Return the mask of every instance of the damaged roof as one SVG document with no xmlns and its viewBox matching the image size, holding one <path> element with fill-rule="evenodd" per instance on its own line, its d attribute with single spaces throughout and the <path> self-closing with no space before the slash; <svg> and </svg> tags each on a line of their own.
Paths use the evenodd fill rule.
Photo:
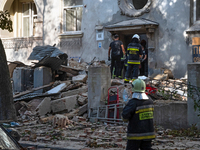
<svg viewBox="0 0 200 150">
<path fill-rule="evenodd" d="M 53 46 L 48 45 L 46 46 L 38 46 L 34 47 L 32 52 L 29 57 L 28 60 L 40 60 L 47 56 L 52 57 L 56 57 L 64 54 L 66 55 L 68 55 L 64 53 L 57 48 Z"/>
<path fill-rule="evenodd" d="M 35 67 L 37 67 L 44 66 L 52 68 L 54 70 L 58 70 L 60 66 L 60 65 L 65 64 L 67 64 L 67 60 L 68 56 L 66 53 L 64 53 L 57 48 L 53 46 L 48 45 L 46 46 L 38 46 L 34 47 L 32 52 L 29 57 L 28 60 L 39 60 L 39 62 L 35 64 L 34 68 Z"/>
</svg>

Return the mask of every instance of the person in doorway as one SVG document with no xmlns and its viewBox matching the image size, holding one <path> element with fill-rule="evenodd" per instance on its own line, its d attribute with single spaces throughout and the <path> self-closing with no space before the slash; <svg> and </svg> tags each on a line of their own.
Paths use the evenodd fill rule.
<svg viewBox="0 0 200 150">
<path fill-rule="evenodd" d="M 127 104 L 124 108 L 122 114 L 123 121 L 128 122 L 127 133 L 127 140 L 128 138 L 126 150 L 138 150 L 140 147 L 140 150 L 154 150 L 150 147 L 152 147 L 151 142 L 155 137 L 153 121 L 153 113 L 154 109 L 153 105 L 153 101 L 150 99 L 148 97 L 145 93 L 146 85 L 144 81 L 140 79 L 136 79 L 132 84 L 132 90 L 133 92 L 132 99 L 129 100 Z"/>
<path fill-rule="evenodd" d="M 113 68 L 115 67 L 116 72 L 116 76 L 118 79 L 120 75 L 121 59 L 121 50 L 125 56 L 125 51 L 122 41 L 119 40 L 119 36 L 120 35 L 116 34 L 114 36 L 114 41 L 110 43 L 108 54 L 108 60 L 111 60 L 111 79 L 113 74 Z M 111 59 L 110 56 L 110 52 L 111 54 Z"/>
<path fill-rule="evenodd" d="M 142 48 L 139 42 L 140 40 L 140 38 L 138 34 L 134 34 L 132 38 L 131 43 L 128 44 L 127 51 L 128 58 L 127 59 L 127 63 L 128 65 L 125 76 L 124 83 L 128 83 L 131 81 L 131 77 L 132 78 L 132 82 L 136 79 L 138 78 L 138 74 L 139 70 L 140 60 L 142 56 Z M 131 76 L 132 73 L 132 77 Z"/>
<path fill-rule="evenodd" d="M 121 80 L 124 76 L 124 73 L 123 73 L 125 69 L 125 62 L 126 56 L 124 56 L 122 49 L 121 51 L 121 60 L 120 69 L 120 73 L 119 77 Z M 115 69 L 113 77 L 116 77 L 116 69 Z M 115 68 L 116 68 L 116 67 L 115 66 Z"/>
<path fill-rule="evenodd" d="M 146 41 L 144 40 L 142 40 L 140 44 L 141 44 L 142 48 L 142 53 L 143 51 L 142 55 L 141 64 L 140 73 L 141 77 L 143 75 L 147 76 L 147 62 L 148 64 L 147 59 L 147 52 L 148 54 L 146 47 Z"/>
</svg>

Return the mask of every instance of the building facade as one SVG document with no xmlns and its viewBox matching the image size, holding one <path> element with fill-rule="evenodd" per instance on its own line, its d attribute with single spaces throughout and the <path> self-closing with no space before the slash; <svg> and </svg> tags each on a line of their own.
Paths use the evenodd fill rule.
<svg viewBox="0 0 200 150">
<path fill-rule="evenodd" d="M 126 48 L 132 37 L 136 33 L 140 35 L 141 39 L 147 41 L 148 55 L 148 65 L 149 75 L 162 68 L 166 68 L 171 70 L 176 78 L 184 77 L 187 73 L 187 64 L 193 62 L 192 51 L 192 38 L 199 36 L 200 26 L 199 28 L 200 12 L 200 0 L 125 0 L 0 0 L 0 10 L 9 10 L 13 23 L 13 32 L 0 31 L 0 36 L 3 42 L 6 52 L 8 61 L 21 61 L 27 64 L 31 64 L 31 60 L 27 60 L 33 48 L 37 45 L 54 45 L 71 57 L 81 57 L 82 61 L 89 62 L 95 57 L 100 60 L 108 60 L 108 49 L 109 45 L 112 40 L 112 35 L 116 33 L 119 34 L 121 40 Z"/>
</svg>

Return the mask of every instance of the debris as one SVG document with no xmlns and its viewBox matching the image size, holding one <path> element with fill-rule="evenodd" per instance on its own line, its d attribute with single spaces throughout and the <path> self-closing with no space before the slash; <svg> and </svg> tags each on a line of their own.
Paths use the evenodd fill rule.
<svg viewBox="0 0 200 150">
<path fill-rule="evenodd" d="M 124 81 L 123 80 L 115 79 L 111 79 L 111 86 L 119 85 L 123 85 L 124 83 Z"/>
<path fill-rule="evenodd" d="M 80 106 L 81 106 L 87 103 L 88 102 L 88 98 L 83 96 L 79 95 L 77 101 Z"/>
<path fill-rule="evenodd" d="M 63 83 L 61 84 L 46 92 L 48 94 L 53 94 L 61 92 L 63 89 L 67 87 L 67 84 L 65 83 Z"/>
<path fill-rule="evenodd" d="M 86 81 L 88 77 L 88 76 L 84 74 L 85 75 L 80 75 L 72 77 L 72 81 L 75 82 L 81 82 L 86 83 Z"/>
<path fill-rule="evenodd" d="M 27 66 L 23 63 L 18 61 L 11 62 L 7 61 L 9 62 L 8 68 L 9 67 L 10 78 L 14 77 L 13 76 L 14 69 L 17 67 L 22 67 Z"/>
<path fill-rule="evenodd" d="M 69 61 L 69 66 L 75 69 L 80 70 L 87 70 L 87 67 L 86 69 L 87 65 L 86 63 L 80 63 L 72 59 L 70 60 Z"/>
<path fill-rule="evenodd" d="M 57 114 L 56 114 L 53 119 L 53 127 L 58 127 L 63 128 L 67 127 L 65 126 L 68 125 L 72 122 L 68 119 L 68 117 L 63 115 Z"/>
<path fill-rule="evenodd" d="M 88 104 L 86 104 L 84 105 L 80 107 L 79 107 L 78 111 L 79 109 L 78 113 L 78 116 L 80 116 L 87 112 L 88 108 Z"/>
<path fill-rule="evenodd" d="M 51 112 L 51 107 L 50 102 L 51 104 L 51 98 L 49 97 L 47 97 L 43 99 L 41 103 L 40 103 L 36 109 L 36 110 L 40 116 L 46 115 L 46 114 Z"/>
<path fill-rule="evenodd" d="M 38 46 L 34 47 L 32 52 L 29 57 L 28 60 L 39 60 L 39 62 L 35 64 L 34 68 L 42 66 L 45 66 L 50 68 L 54 70 L 58 70 L 59 66 L 63 64 L 67 64 L 67 60 L 68 56 L 66 53 L 64 53 L 57 48 L 49 45 L 45 46 Z"/>
<path fill-rule="evenodd" d="M 13 98 L 17 98 L 24 95 L 28 94 L 41 89 L 52 86 L 53 84 L 53 82 L 47 85 L 42 86 L 40 87 L 34 88 L 30 90 L 25 91 L 15 95 L 13 95 Z"/>
<path fill-rule="evenodd" d="M 79 94 L 84 93 L 88 91 L 88 88 L 86 86 L 82 86 L 84 87 L 78 89 L 70 90 L 66 92 L 62 92 L 60 95 L 60 99 L 61 98 L 65 97 Z"/>
<path fill-rule="evenodd" d="M 156 75 L 153 79 L 158 80 L 168 80 L 169 78 L 168 74 L 160 74 Z"/>
<path fill-rule="evenodd" d="M 8 128 L 7 130 L 13 138 L 17 141 L 19 141 L 21 137 L 21 136 L 17 130 L 13 128 Z"/>
<path fill-rule="evenodd" d="M 172 71 L 168 69 L 165 69 L 164 72 L 164 74 L 168 74 L 169 79 L 173 79 L 174 77 Z"/>
<path fill-rule="evenodd" d="M 69 112 L 76 107 L 77 103 L 77 95 L 73 95 L 75 96 L 63 97 L 63 98 L 51 101 L 51 109 L 53 113 L 65 112 Z"/>
<path fill-rule="evenodd" d="M 64 72 L 66 72 L 72 74 L 74 76 L 78 75 L 79 74 L 79 70 L 77 70 L 71 67 L 63 65 L 61 65 L 59 69 L 60 70 Z"/>
</svg>

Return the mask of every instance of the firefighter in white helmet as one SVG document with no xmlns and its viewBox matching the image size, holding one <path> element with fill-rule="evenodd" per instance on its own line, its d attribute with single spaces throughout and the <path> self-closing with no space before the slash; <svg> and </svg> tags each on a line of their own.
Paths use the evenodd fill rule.
<svg viewBox="0 0 200 150">
<path fill-rule="evenodd" d="M 128 44 L 127 51 L 127 56 L 128 54 L 127 61 L 128 66 L 127 68 L 125 76 L 124 83 L 130 83 L 128 82 L 133 81 L 138 78 L 138 74 L 139 70 L 140 60 L 142 57 L 142 47 L 139 42 L 140 40 L 140 38 L 138 34 L 134 34 L 136 35 L 133 35 L 131 43 Z"/>
<path fill-rule="evenodd" d="M 124 108 L 122 114 L 123 121 L 128 121 L 127 134 L 127 145 L 126 150 L 138 150 L 140 147 L 140 150 L 152 150 L 151 145 L 152 147 L 151 142 L 155 137 L 153 121 L 153 113 L 154 109 L 153 105 L 153 101 L 149 99 L 149 98 L 145 93 L 146 85 L 144 81 L 140 79 L 136 79 L 132 84 L 132 89 L 133 93 L 132 97 Z"/>
</svg>

